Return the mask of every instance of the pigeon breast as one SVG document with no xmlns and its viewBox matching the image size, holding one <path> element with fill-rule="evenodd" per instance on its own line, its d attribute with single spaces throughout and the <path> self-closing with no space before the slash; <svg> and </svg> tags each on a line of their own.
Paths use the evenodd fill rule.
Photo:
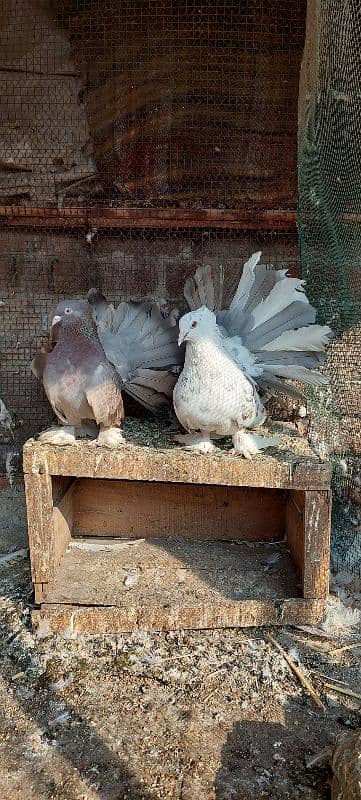
<svg viewBox="0 0 361 800">
<path fill-rule="evenodd" d="M 194 342 L 188 342 L 184 368 L 174 390 L 174 404 L 177 415 L 184 428 L 190 432 L 199 430 L 223 436 L 230 435 L 238 429 L 251 425 L 257 415 L 258 399 L 252 382 L 244 375 L 218 342 L 208 339 L 201 339 Z"/>
</svg>

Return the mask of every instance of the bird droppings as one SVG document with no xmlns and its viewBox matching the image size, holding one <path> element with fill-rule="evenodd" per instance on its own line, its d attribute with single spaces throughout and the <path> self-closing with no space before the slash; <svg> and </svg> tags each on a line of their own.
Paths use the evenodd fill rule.
<svg viewBox="0 0 361 800">
<path fill-rule="evenodd" d="M 337 734 L 360 726 L 360 702 L 354 697 L 333 692 L 329 700 L 326 682 L 358 692 L 360 683 L 359 652 L 356 648 L 333 654 L 334 649 L 361 639 L 352 627 L 340 633 L 308 627 L 301 629 L 278 629 L 272 633 L 288 654 L 299 657 L 303 669 L 327 707 L 324 712 L 317 709 L 263 629 L 156 632 L 137 631 L 129 634 L 85 638 L 70 629 L 68 638 L 48 636 L 45 627 L 41 639 L 30 630 L 31 591 L 29 567 L 26 556 L 0 562 L 1 604 L 0 647 L 1 693 L 0 757 L 1 761 L 0 796 L 5 800 L 138 800 L 281 800 L 329 800 L 329 761 L 318 764 L 319 751 L 331 750 Z M 26 549 L 25 511 L 21 485 L 2 491 L 0 509 L 0 551 L 6 554 Z"/>
</svg>

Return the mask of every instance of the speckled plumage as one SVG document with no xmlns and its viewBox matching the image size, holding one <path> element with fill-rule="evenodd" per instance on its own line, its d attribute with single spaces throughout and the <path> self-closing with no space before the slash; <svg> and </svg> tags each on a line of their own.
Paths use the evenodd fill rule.
<svg viewBox="0 0 361 800">
<path fill-rule="evenodd" d="M 183 317 L 180 326 L 180 336 L 186 338 L 187 344 L 184 368 L 173 391 L 174 406 L 178 419 L 189 434 L 175 438 L 187 447 L 209 453 L 213 448 L 210 438 L 233 436 L 235 453 L 249 457 L 257 452 L 260 444 L 243 432 L 258 421 L 262 422 L 265 418 L 264 410 L 253 380 L 245 375 L 233 359 L 225 347 L 213 313 L 204 307 Z M 277 443 L 268 439 L 266 446 Z"/>
<path fill-rule="evenodd" d="M 258 396 L 254 386 L 240 370 L 225 351 L 220 342 L 209 338 L 189 343 L 187 347 L 184 368 L 174 390 L 174 404 L 177 415 L 184 428 L 190 432 L 201 431 L 222 436 L 232 435 L 241 427 L 248 427 L 255 419 L 261 410 Z"/>
<path fill-rule="evenodd" d="M 319 373 L 317 367 L 324 362 L 325 352 L 331 330 L 314 324 L 316 313 L 305 296 L 302 280 L 288 277 L 285 270 L 271 271 L 258 263 L 262 253 L 258 252 L 251 256 L 245 266 L 235 294 L 228 308 L 221 310 L 223 279 L 222 268 L 218 273 L 218 279 L 211 267 L 199 267 L 194 276 L 185 283 L 185 296 L 192 310 L 181 318 L 179 325 L 179 343 L 187 343 L 184 368 L 174 390 L 174 407 L 179 420 L 188 433 L 177 438 L 183 445 L 205 452 L 212 450 L 211 437 L 233 436 L 234 453 L 250 457 L 266 447 L 276 444 L 275 439 L 262 439 L 248 432 L 249 428 L 262 424 L 267 417 L 258 392 L 270 395 L 276 389 L 294 395 L 297 391 L 286 382 L 290 379 L 316 385 L 328 383 L 327 377 Z"/>
</svg>

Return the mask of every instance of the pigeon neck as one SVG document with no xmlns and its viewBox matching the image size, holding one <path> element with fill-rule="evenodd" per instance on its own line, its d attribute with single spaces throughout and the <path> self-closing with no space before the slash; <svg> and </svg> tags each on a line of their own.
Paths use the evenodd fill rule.
<svg viewBox="0 0 361 800">
<path fill-rule="evenodd" d="M 70 324 L 62 325 L 61 332 L 63 338 L 67 339 L 80 336 L 89 340 L 95 341 L 99 340 L 98 339 L 97 333 L 92 321 L 83 318 L 79 319 L 73 319 Z"/>
<path fill-rule="evenodd" d="M 203 337 L 193 341 L 187 341 L 186 352 L 186 360 L 194 361 L 195 359 L 200 361 L 204 359 L 208 363 L 210 357 L 214 357 L 219 349 L 217 340 L 211 337 Z"/>
</svg>

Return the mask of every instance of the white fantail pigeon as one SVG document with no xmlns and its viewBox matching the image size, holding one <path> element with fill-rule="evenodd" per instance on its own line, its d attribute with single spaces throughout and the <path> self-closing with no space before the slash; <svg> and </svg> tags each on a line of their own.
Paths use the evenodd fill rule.
<svg viewBox="0 0 361 800">
<path fill-rule="evenodd" d="M 45 392 L 52 407 L 62 426 L 42 433 L 39 438 L 42 443 L 65 444 L 73 443 L 77 432 L 90 422 L 95 423 L 99 428 L 97 443 L 108 446 L 114 446 L 123 443 L 122 433 L 120 427 L 124 418 L 123 404 L 121 390 L 121 381 L 116 371 L 107 359 L 98 337 L 91 306 L 87 301 L 62 301 L 57 307 L 51 328 L 56 332 L 56 343 L 52 350 L 39 352 L 32 363 L 32 369 L 37 378 L 42 380 Z"/>
<path fill-rule="evenodd" d="M 249 429 L 263 423 L 267 416 L 258 392 L 280 391 L 299 398 L 300 394 L 287 380 L 292 380 L 314 385 L 328 384 L 328 378 L 317 371 L 324 358 L 331 331 L 328 327 L 315 325 L 316 312 L 306 297 L 301 280 L 288 277 L 286 270 L 272 270 L 258 264 L 262 253 L 255 253 L 246 264 L 237 289 L 229 308 L 220 311 L 223 281 L 221 269 L 215 275 L 210 267 L 201 267 L 185 284 L 185 296 L 192 310 L 181 318 L 179 325 L 179 343 L 186 343 L 185 365 L 174 390 L 174 407 L 178 418 L 188 434 L 176 437 L 184 446 L 204 452 L 213 449 L 211 438 L 232 436 L 235 454 L 250 457 L 262 449 L 277 444 L 276 438 L 262 438 L 249 433 Z"/>
<path fill-rule="evenodd" d="M 165 302 L 146 301 L 142 302 L 121 302 L 115 309 L 97 289 L 91 289 L 88 293 L 87 298 L 93 309 L 94 318 L 96 322 L 99 338 L 109 361 L 115 368 L 121 379 L 124 391 L 155 414 L 171 402 L 173 390 L 180 370 L 184 362 L 184 348 L 178 347 L 178 310 L 169 308 Z"/>
</svg>

